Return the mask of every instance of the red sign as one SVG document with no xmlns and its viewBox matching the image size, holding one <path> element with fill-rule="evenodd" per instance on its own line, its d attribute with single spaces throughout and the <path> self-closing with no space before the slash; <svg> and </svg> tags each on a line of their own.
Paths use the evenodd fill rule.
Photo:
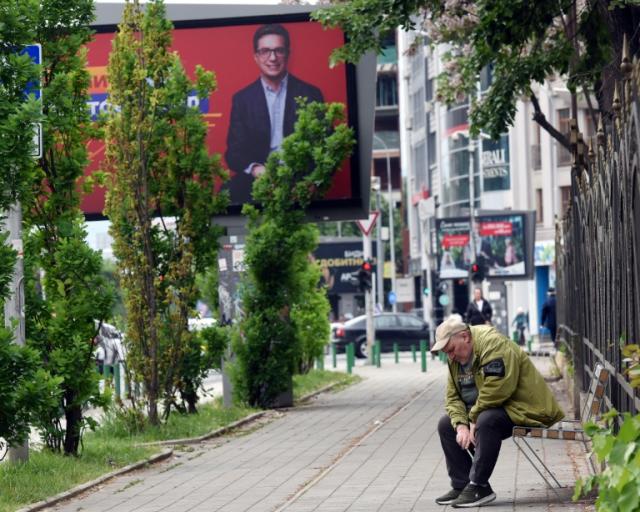
<svg viewBox="0 0 640 512">
<path fill-rule="evenodd" d="M 208 125 L 207 143 L 211 152 L 226 155 L 233 96 L 258 82 L 260 72 L 258 58 L 254 51 L 253 38 L 261 23 L 229 25 L 220 25 L 221 20 L 204 20 L 182 27 L 178 21 L 174 30 L 172 47 L 180 56 L 187 74 L 193 78 L 196 64 L 216 73 L 217 89 L 209 98 L 188 97 L 188 104 L 199 107 Z M 285 56 L 288 75 L 288 89 L 320 91 L 323 101 L 348 104 L 347 84 L 349 68 L 342 65 L 329 68 L 329 56 L 333 49 L 345 43 L 342 31 L 324 29 L 320 24 L 306 20 L 281 22 L 290 36 L 290 51 Z M 91 75 L 90 99 L 86 104 L 94 117 L 109 109 L 107 68 L 114 32 L 97 33 L 88 47 L 88 69 Z M 348 161 L 334 177 L 332 187 L 324 198 L 334 204 L 344 201 L 352 201 L 358 170 Z M 245 198 L 234 189 L 233 183 L 246 182 L 250 191 L 252 175 L 244 169 L 230 169 L 231 179 L 225 186 L 231 191 L 232 213 L 238 213 Z M 83 197 L 82 210 L 90 216 L 101 215 L 104 207 L 105 188 L 97 187 L 92 194 Z M 86 171 L 87 175 L 100 167 L 104 154 L 104 142 L 94 140 L 89 146 L 91 162 Z M 245 138 L 246 146 L 251 149 L 259 143 Z M 269 116 L 265 109 L 266 135 L 269 131 Z M 268 23 L 279 23 L 278 16 L 271 16 Z M 257 124 L 255 113 L 249 109 L 248 113 Z M 299 89 L 300 84 L 313 86 L 310 89 Z M 286 125 L 288 107 L 284 106 Z M 229 162 L 223 161 L 225 168 L 230 168 Z M 266 58 L 277 58 L 273 52 Z M 241 24 L 247 20 L 235 20 Z"/>
<path fill-rule="evenodd" d="M 479 234 L 482 236 L 512 236 L 513 227 L 511 222 L 503 222 L 498 221 L 494 222 L 484 222 L 480 223 L 479 230 Z"/>
<path fill-rule="evenodd" d="M 462 247 L 466 246 L 469 242 L 470 238 L 468 234 L 445 234 L 442 239 L 442 246 L 444 249 L 448 249 L 452 247 Z"/>
</svg>

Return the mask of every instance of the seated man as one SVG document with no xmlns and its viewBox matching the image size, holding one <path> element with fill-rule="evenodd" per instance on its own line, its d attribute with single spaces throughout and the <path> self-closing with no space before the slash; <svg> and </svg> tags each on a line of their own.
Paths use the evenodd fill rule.
<svg viewBox="0 0 640 512">
<path fill-rule="evenodd" d="M 437 328 L 433 351 L 443 350 L 448 356 L 449 377 L 446 394 L 446 415 L 439 420 L 438 430 L 452 487 L 448 493 L 436 499 L 436 503 L 457 508 L 478 507 L 495 500 L 496 496 L 489 484 L 489 480 L 496 464 L 502 441 L 511 436 L 514 425 L 548 427 L 562 419 L 564 414 L 546 383 L 525 352 L 490 325 L 468 326 L 459 315 L 452 315 Z"/>
</svg>

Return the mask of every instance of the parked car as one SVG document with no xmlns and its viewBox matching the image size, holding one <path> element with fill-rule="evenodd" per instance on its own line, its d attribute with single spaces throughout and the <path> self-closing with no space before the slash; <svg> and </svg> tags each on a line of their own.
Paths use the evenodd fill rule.
<svg viewBox="0 0 640 512">
<path fill-rule="evenodd" d="M 382 313 L 374 315 L 375 339 L 380 341 L 381 352 L 389 352 L 393 350 L 393 344 L 398 343 L 399 350 L 409 350 L 412 344 L 418 347 L 421 340 L 426 340 L 429 347 L 429 327 L 427 323 L 412 314 L 402 313 Z M 366 331 L 366 316 L 362 315 L 348 321 L 341 327 L 337 327 L 332 333 L 332 342 L 339 351 L 343 351 L 348 343 L 355 343 L 355 353 L 358 358 L 367 358 Z"/>
</svg>

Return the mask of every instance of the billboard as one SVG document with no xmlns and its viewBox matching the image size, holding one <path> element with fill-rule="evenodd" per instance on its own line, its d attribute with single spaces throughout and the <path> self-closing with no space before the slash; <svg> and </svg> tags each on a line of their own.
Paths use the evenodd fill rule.
<svg viewBox="0 0 640 512">
<path fill-rule="evenodd" d="M 309 18 L 309 12 L 286 13 L 244 17 L 196 19 L 179 19 L 174 22 L 172 49 L 178 53 L 187 73 L 193 78 L 196 64 L 216 73 L 217 89 L 207 98 L 199 98 L 194 94 L 187 99 L 188 104 L 200 109 L 208 125 L 207 143 L 211 152 L 222 154 L 222 165 L 230 171 L 230 180 L 219 186 L 229 190 L 231 198 L 230 215 L 239 215 L 243 204 L 250 201 L 251 187 L 269 153 L 279 147 L 283 138 L 291 133 L 296 119 L 296 97 L 305 97 L 312 101 L 339 102 L 347 105 L 347 120 L 359 136 L 360 117 L 357 106 L 359 91 L 356 66 L 340 64 L 330 68 L 329 59 L 332 50 L 344 44 L 344 34 L 338 30 L 327 30 Z M 328 211 L 341 208 L 362 211 L 368 199 L 368 186 L 362 181 L 361 162 L 363 153 L 356 148 L 353 155 L 337 172 L 326 196 L 311 207 L 312 215 L 334 218 Z M 93 41 L 88 44 L 88 69 L 91 75 L 90 97 L 87 106 L 94 118 L 109 110 L 107 64 L 117 25 L 97 25 Z M 104 205 L 105 189 L 99 188 L 83 199 L 82 208 L 88 218 L 100 218 Z M 90 148 L 91 163 L 86 173 L 99 169 L 104 153 L 104 142 L 92 141 Z M 268 33 L 256 39 L 258 31 L 266 25 L 276 25 L 285 31 L 279 34 Z M 195 17 L 199 11 L 196 7 L 187 12 Z M 272 12 L 283 12 L 281 8 Z"/>
<path fill-rule="evenodd" d="M 532 263 L 532 245 L 526 236 L 527 212 L 509 212 L 475 216 L 473 243 L 470 236 L 471 224 L 468 217 L 437 219 L 436 226 L 438 241 L 438 272 L 441 279 L 467 278 L 472 260 L 472 250 L 475 251 L 475 260 L 481 267 L 485 278 L 494 278 L 509 279 L 530 277 Z"/>
<path fill-rule="evenodd" d="M 332 241 L 330 242 L 321 242 L 313 254 L 315 260 L 319 263 L 322 273 L 322 282 L 327 288 L 327 293 L 332 294 L 343 294 L 347 293 L 352 294 L 360 293 L 356 284 L 354 284 L 351 278 L 352 274 L 360 269 L 364 261 L 364 254 L 362 241 L 344 242 Z M 376 245 L 374 241 L 372 244 L 372 254 L 376 255 Z M 377 272 L 377 263 L 374 257 L 374 265 L 373 272 Z"/>
</svg>

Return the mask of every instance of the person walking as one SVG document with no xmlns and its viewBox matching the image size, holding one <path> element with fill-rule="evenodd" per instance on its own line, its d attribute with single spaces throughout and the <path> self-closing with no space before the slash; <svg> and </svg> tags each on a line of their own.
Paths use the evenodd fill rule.
<svg viewBox="0 0 640 512">
<path fill-rule="evenodd" d="M 488 301 L 484 300 L 481 289 L 476 287 L 474 290 L 474 299 L 469 302 L 465 315 L 466 322 L 471 325 L 491 324 L 492 308 Z"/>
<path fill-rule="evenodd" d="M 541 322 L 542 325 L 549 329 L 552 341 L 557 349 L 556 336 L 557 325 L 556 320 L 556 296 L 554 287 L 550 287 L 548 290 L 548 296 L 542 307 Z"/>
<path fill-rule="evenodd" d="M 528 327 L 528 314 L 525 313 L 522 307 L 518 307 L 516 315 L 512 323 L 512 326 L 515 326 L 518 331 L 518 343 L 521 347 L 525 345 L 525 336 L 524 332 Z"/>
<path fill-rule="evenodd" d="M 459 315 L 452 315 L 437 328 L 432 351 L 442 351 L 447 355 L 449 374 L 445 400 L 446 413 L 437 424 L 452 490 L 434 500 L 441 505 L 450 505 L 454 508 L 468 508 L 482 506 L 494 500 L 497 496 L 488 482 L 495 467 L 503 440 L 511 436 L 514 425 L 549 427 L 563 418 L 564 414 L 544 380 L 526 353 L 491 325 L 468 326 Z"/>
</svg>

